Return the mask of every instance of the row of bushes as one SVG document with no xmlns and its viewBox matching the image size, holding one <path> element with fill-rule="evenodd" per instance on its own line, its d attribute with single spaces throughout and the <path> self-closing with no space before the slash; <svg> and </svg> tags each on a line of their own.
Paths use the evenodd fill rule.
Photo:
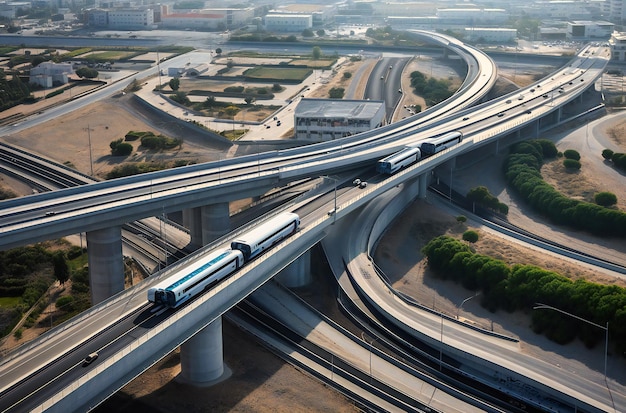
<svg viewBox="0 0 626 413">
<path fill-rule="evenodd" d="M 622 237 L 626 235 L 626 214 L 620 211 L 606 208 L 602 206 L 569 198 L 561 194 L 553 187 L 543 180 L 540 171 L 544 158 L 554 157 L 558 154 L 554 143 L 548 140 L 532 140 L 519 143 L 513 146 L 510 154 L 507 158 L 505 164 L 505 175 L 508 183 L 534 208 L 547 216 L 556 223 L 566 225 L 602 236 L 617 236 Z"/>
<path fill-rule="evenodd" d="M 421 250 L 428 260 L 428 264 L 439 277 L 459 282 L 468 289 L 482 291 L 481 305 L 493 312 L 500 308 L 510 312 L 517 310 L 530 310 L 535 303 L 543 303 L 573 314 L 603 326 L 609 321 L 611 339 L 619 349 L 620 354 L 626 350 L 626 289 L 616 286 L 608 286 L 592 283 L 582 279 L 573 281 L 557 273 L 529 265 L 515 265 L 511 266 L 500 260 L 474 253 L 467 244 L 448 236 L 439 236 L 431 241 Z M 598 328 L 552 311 L 536 311 L 532 313 L 533 329 L 560 343 L 566 343 L 578 337 L 590 348 L 605 337 Z"/>
<path fill-rule="evenodd" d="M 439 80 L 432 77 L 427 79 L 425 75 L 419 71 L 415 71 L 410 74 L 411 82 L 411 87 L 415 89 L 415 93 L 421 96 L 425 99 L 427 106 L 432 106 L 441 102 L 450 97 L 454 92 L 450 90 L 450 82 L 443 80 Z"/>
<path fill-rule="evenodd" d="M 605 149 L 602 153 L 604 159 L 611 161 L 618 170 L 626 171 L 626 153 L 616 153 L 609 149 Z"/>
</svg>

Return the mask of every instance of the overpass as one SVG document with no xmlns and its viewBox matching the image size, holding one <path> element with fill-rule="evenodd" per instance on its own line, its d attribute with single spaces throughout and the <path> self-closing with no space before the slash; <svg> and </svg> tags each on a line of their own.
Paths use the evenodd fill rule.
<svg viewBox="0 0 626 413">
<path fill-rule="evenodd" d="M 602 59 L 577 58 L 572 64 L 573 69 L 557 73 L 541 85 L 551 95 L 547 98 L 526 90 L 522 98 L 509 96 L 471 110 L 450 117 L 447 121 L 455 125 L 452 129 L 463 129 L 466 139 L 462 145 L 429 158 L 412 169 L 374 184 L 357 196 L 340 203 L 338 212 L 332 219 L 323 213 L 309 214 L 303 220 L 303 230 L 280 246 L 281 254 L 268 254 L 246 267 L 243 271 L 196 301 L 173 314 L 168 314 L 168 319 L 154 327 L 100 363 L 78 382 L 69 385 L 60 398 L 51 398 L 46 406 L 89 406 L 102 395 L 96 391 L 111 390 L 111 378 L 117 376 L 114 387 L 159 358 L 214 320 L 235 302 L 224 298 L 231 295 L 235 300 L 254 290 L 274 274 L 285 267 L 325 235 L 325 229 L 334 222 L 379 195 L 407 180 L 417 182 L 421 194 L 425 188 L 428 172 L 437 164 L 452 161 L 457 154 L 477 145 L 497 143 L 499 137 L 523 128 L 539 131 L 541 117 L 557 111 L 560 106 L 581 95 L 584 90 L 575 80 L 586 86 L 591 84 L 603 69 Z M 382 144 L 366 137 L 357 145 L 353 141 L 322 145 L 250 157 L 238 165 L 228 162 L 212 164 L 208 171 L 193 168 L 173 178 L 166 174 L 150 177 L 148 182 L 130 180 L 110 186 L 103 183 L 102 187 L 88 193 L 89 202 L 83 204 L 86 194 L 70 190 L 60 191 L 61 203 L 54 196 L 35 204 L 32 216 L 19 204 L 6 209 L 10 218 L 26 214 L 26 221 L 16 220 L 5 227 L 11 235 L 28 232 L 27 221 L 35 222 L 34 226 L 55 227 L 48 222 L 58 220 L 73 224 L 83 218 L 86 226 L 93 225 L 103 216 L 90 203 L 109 202 L 109 218 L 124 211 L 127 205 L 156 203 L 155 209 L 160 212 L 166 203 L 168 210 L 180 205 L 175 198 L 183 192 L 192 194 L 187 200 L 200 204 L 208 201 L 199 194 L 209 187 L 220 200 L 226 199 L 225 191 L 235 188 L 242 193 L 250 190 L 249 183 L 275 186 L 292 179 L 316 175 L 329 170 L 340 170 L 368 164 L 403 145 L 451 127 L 435 122 L 431 129 L 417 128 L 389 131 L 396 128 L 379 129 L 374 135 L 382 135 Z M 120 303 L 126 308 L 132 308 L 131 297 L 143 303 L 145 312 L 145 293 L 133 289 L 108 300 L 103 307 L 111 308 Z M 191 261 L 185 261 L 166 271 L 163 276 L 179 271 Z M 102 316 L 104 308 L 100 307 L 81 317 Z M 113 323 L 127 313 L 115 313 L 109 317 Z M 572 86 L 567 92 L 558 92 L 565 84 Z M 305 208 L 308 199 L 292 208 Z M 46 202 L 55 202 L 56 209 L 50 210 Z M 502 107 L 507 107 L 507 116 L 500 116 Z M 229 243 L 221 239 L 222 244 L 213 244 L 210 248 Z M 39 344 L 46 346 L 44 338 Z M 25 357 L 24 353 L 13 358 Z"/>
</svg>

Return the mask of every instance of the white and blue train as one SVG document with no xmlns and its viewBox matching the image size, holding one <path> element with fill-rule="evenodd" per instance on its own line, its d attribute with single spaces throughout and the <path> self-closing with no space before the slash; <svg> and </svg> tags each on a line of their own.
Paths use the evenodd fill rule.
<svg viewBox="0 0 626 413">
<path fill-rule="evenodd" d="M 437 153 L 443 150 L 453 146 L 461 142 L 463 138 L 463 134 L 459 131 L 447 133 L 441 136 L 429 139 L 424 141 L 420 143 L 420 148 L 424 156 L 429 156 Z"/>
<path fill-rule="evenodd" d="M 408 146 L 397 152 L 382 159 L 377 162 L 376 167 L 377 172 L 384 174 L 393 174 L 402 168 L 410 165 L 425 157 L 433 155 L 457 144 L 461 142 L 463 138 L 463 134 L 459 131 L 454 131 L 438 137 L 428 139 L 421 142 L 418 147 Z"/>
<path fill-rule="evenodd" d="M 209 253 L 197 262 L 193 269 L 187 269 L 166 279 L 148 290 L 147 297 L 150 302 L 172 308 L 176 308 L 233 273 L 259 254 L 297 231 L 300 225 L 300 220 L 298 215 L 294 213 L 284 213 L 276 216 L 245 234 L 240 238 L 231 243 L 231 249 L 221 250 Z"/>
<path fill-rule="evenodd" d="M 421 152 L 419 148 L 415 147 L 406 147 L 401 150 L 378 161 L 376 167 L 377 172 L 387 174 L 393 174 L 398 170 L 415 162 L 421 158 Z"/>
</svg>

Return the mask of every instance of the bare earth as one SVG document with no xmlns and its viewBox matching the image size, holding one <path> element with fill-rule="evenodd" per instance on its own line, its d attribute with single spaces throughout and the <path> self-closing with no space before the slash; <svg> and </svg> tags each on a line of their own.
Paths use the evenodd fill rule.
<svg viewBox="0 0 626 413">
<path fill-rule="evenodd" d="M 224 327 L 224 355 L 226 364 L 233 372 L 229 379 L 208 389 L 199 389 L 179 384 L 174 379 L 180 371 L 179 354 L 173 354 L 122 389 L 116 401 L 102 407 L 108 411 L 215 412 L 285 412 L 326 411 L 351 412 L 357 410 L 350 401 L 273 355 L 226 321 Z M 127 98 L 107 100 L 23 133 L 1 138 L 6 141 L 61 162 L 67 162 L 83 172 L 90 173 L 89 138 L 95 174 L 102 176 L 120 162 L 110 155 L 109 143 L 124 136 L 130 130 L 159 130 L 159 122 L 140 114 Z M 454 213 L 427 202 L 417 202 L 402 219 L 411 225 L 397 225 L 389 229 L 379 245 L 375 258 L 398 289 L 426 304 L 454 315 L 459 303 L 473 293 L 447 282 L 442 282 L 429 274 L 419 253 L 421 246 L 434 236 L 444 233 L 460 235 L 467 227 L 456 222 Z M 600 372 L 602 359 L 599 350 L 587 351 L 579 342 L 561 348 L 533 334 L 528 328 L 528 318 L 523 314 L 490 314 L 480 307 L 477 300 L 471 300 L 464 305 L 460 315 L 469 322 L 531 340 L 534 344 L 522 343 L 525 351 L 538 353 L 538 349 L 562 355 L 555 364 L 575 372 L 582 362 Z M 624 285 L 623 281 L 579 267 L 534 250 L 523 248 L 478 228 L 482 238 L 477 245 L 478 250 L 512 261 L 537 264 L 567 274 Z M 149 160 L 178 157 L 192 158 L 198 162 L 215 159 L 215 151 L 194 138 L 186 138 L 182 149 L 176 153 L 152 154 L 141 153 L 136 156 Z M 502 182 L 495 181 L 489 189 L 511 208 L 509 219 L 528 224 L 537 220 L 524 209 L 508 196 Z M 491 168 L 483 162 L 463 172 L 472 178 L 458 185 L 474 185 L 482 181 L 477 177 L 498 176 L 497 162 L 491 162 Z M 626 383 L 626 367 L 621 360 L 613 360 L 609 375 L 622 383 Z M 0 186 L 12 188 L 20 194 L 30 194 L 30 189 L 9 178 L 0 176 Z M 345 64 L 345 69 L 354 73 L 360 66 L 371 62 Z M 585 171 L 593 169 L 584 167 L 581 175 L 593 185 L 597 181 Z M 338 76 L 324 89 L 343 84 L 343 76 Z M 410 97 L 403 104 L 423 104 L 419 97 Z M 415 60 L 410 63 L 408 72 L 421 65 Z M 626 199 L 625 193 L 617 195 L 621 202 Z M 620 254 L 624 254 L 626 248 L 622 246 Z"/>
</svg>

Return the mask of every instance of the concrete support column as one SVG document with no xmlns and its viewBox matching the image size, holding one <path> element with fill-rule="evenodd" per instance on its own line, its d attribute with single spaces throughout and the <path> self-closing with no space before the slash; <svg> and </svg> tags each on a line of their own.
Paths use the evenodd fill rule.
<svg viewBox="0 0 626 413">
<path fill-rule="evenodd" d="M 498 155 L 499 153 L 499 143 L 500 139 L 498 138 L 496 138 L 495 143 L 495 154 Z"/>
<path fill-rule="evenodd" d="M 86 236 L 92 305 L 98 304 L 113 295 L 124 290 L 124 271 L 122 249 L 121 226 L 114 226 L 112 227 L 87 232 Z"/>
<path fill-rule="evenodd" d="M 540 133 L 540 121 L 538 118 L 535 122 L 535 137 L 538 138 Z"/>
<path fill-rule="evenodd" d="M 197 386 L 208 386 L 212 384 L 223 376 L 225 369 L 223 361 L 222 318 L 220 317 L 201 330 L 183 344 L 181 346 L 180 358 L 181 360 L 181 370 L 180 377 L 183 382 Z"/>
<path fill-rule="evenodd" d="M 308 250 L 276 275 L 276 279 L 285 286 L 289 288 L 294 288 L 306 286 L 312 281 L 311 266 L 311 255 L 310 250 Z"/>
<path fill-rule="evenodd" d="M 203 246 L 202 237 L 202 221 L 201 210 L 200 206 L 195 208 L 189 208 L 182 211 L 183 220 L 183 224 L 190 232 L 191 240 L 189 246 L 194 250 L 198 249 Z"/>
<path fill-rule="evenodd" d="M 425 199 L 427 195 L 428 181 L 430 177 L 430 170 L 428 173 L 424 173 L 418 177 L 418 197 L 421 199 Z"/>
<path fill-rule="evenodd" d="M 206 245 L 223 235 L 229 232 L 231 228 L 230 223 L 230 218 L 229 203 L 227 202 L 214 204 L 201 207 L 202 237 L 202 241 L 203 245 Z"/>
<path fill-rule="evenodd" d="M 557 115 L 557 123 L 559 123 L 561 121 L 562 117 L 562 108 L 561 106 L 557 109 L 556 113 L 557 113 L 556 117 Z"/>
</svg>

